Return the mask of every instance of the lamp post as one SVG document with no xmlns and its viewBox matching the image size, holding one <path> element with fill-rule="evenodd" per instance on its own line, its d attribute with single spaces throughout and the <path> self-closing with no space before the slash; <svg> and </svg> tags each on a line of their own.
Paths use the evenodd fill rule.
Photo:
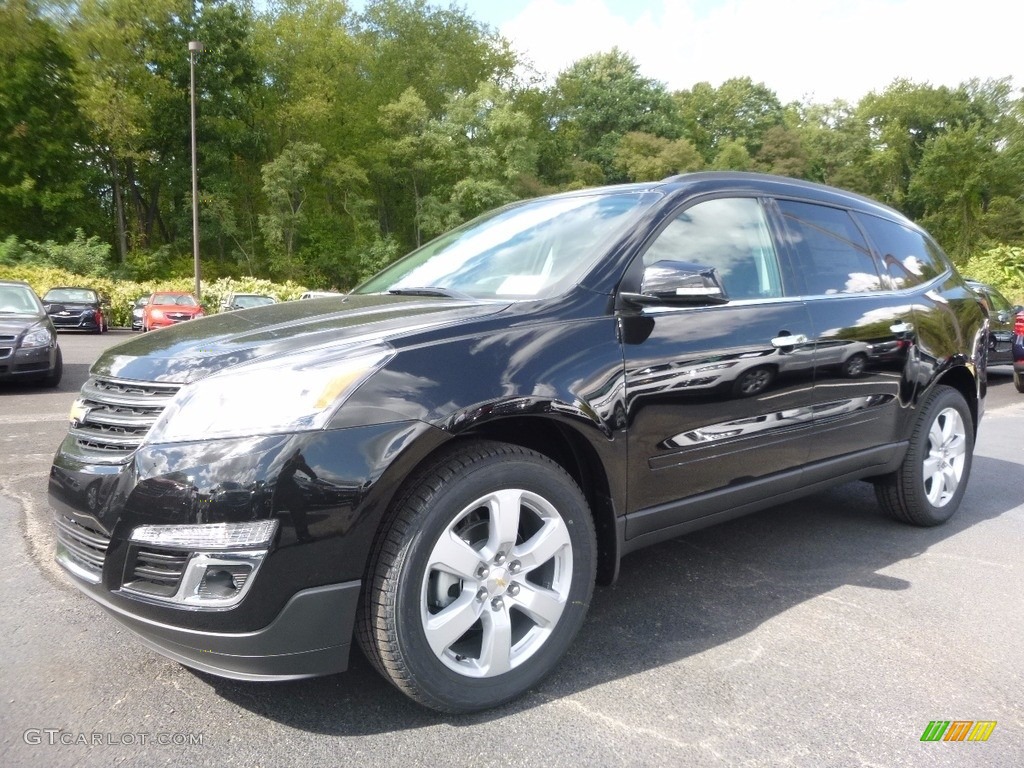
<svg viewBox="0 0 1024 768">
<path fill-rule="evenodd" d="M 195 280 L 195 292 L 197 300 L 201 300 L 201 283 L 199 237 L 199 212 L 196 139 L 196 108 L 195 85 L 195 58 L 196 54 L 203 51 L 204 47 L 202 43 L 197 41 L 189 41 L 188 46 L 190 57 L 190 87 L 191 139 L 192 193 L 194 274 Z"/>
</svg>

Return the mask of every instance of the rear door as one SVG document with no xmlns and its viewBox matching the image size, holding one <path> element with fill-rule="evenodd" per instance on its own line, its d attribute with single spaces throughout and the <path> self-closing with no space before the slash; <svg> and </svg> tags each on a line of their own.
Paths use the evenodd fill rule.
<svg viewBox="0 0 1024 768">
<path fill-rule="evenodd" d="M 784 225 L 784 238 L 792 255 L 810 319 L 814 347 L 805 348 L 814 360 L 814 384 L 813 403 L 815 427 L 809 459 L 812 463 L 847 457 L 854 469 L 873 462 L 875 453 L 885 453 L 882 447 L 898 438 L 900 406 L 912 400 L 913 388 L 905 374 L 914 326 L 913 296 L 890 289 L 857 221 L 847 209 L 812 202 L 780 199 L 776 201 Z M 824 468 L 826 476 L 842 469 L 834 466 Z"/>
</svg>

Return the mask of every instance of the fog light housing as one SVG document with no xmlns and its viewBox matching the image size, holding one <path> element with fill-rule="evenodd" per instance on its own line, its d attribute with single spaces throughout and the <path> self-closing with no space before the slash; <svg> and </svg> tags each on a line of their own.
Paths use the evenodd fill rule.
<svg viewBox="0 0 1024 768">
<path fill-rule="evenodd" d="M 131 533 L 130 542 L 142 551 L 148 552 L 149 559 L 163 560 L 166 553 L 177 552 L 176 557 L 167 557 L 168 561 L 177 560 L 181 575 L 175 586 L 173 582 L 169 585 L 174 590 L 172 594 L 160 594 L 142 579 L 127 582 L 121 586 L 122 591 L 138 599 L 190 610 L 221 610 L 233 608 L 244 599 L 277 531 L 278 520 L 239 523 L 139 526 Z"/>
<path fill-rule="evenodd" d="M 197 590 L 198 596 L 205 599 L 230 598 L 237 595 L 243 588 L 252 572 L 252 567 L 248 564 L 230 566 L 208 566 Z"/>
</svg>

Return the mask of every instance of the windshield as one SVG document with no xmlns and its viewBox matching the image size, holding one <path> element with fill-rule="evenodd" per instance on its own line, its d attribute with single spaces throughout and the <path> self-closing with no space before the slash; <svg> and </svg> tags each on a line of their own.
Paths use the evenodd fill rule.
<svg viewBox="0 0 1024 768">
<path fill-rule="evenodd" d="M 41 310 L 31 288 L 26 286 L 10 285 L 0 285 L 0 313 L 25 313 L 38 314 Z"/>
<path fill-rule="evenodd" d="M 659 197 L 653 194 L 634 192 L 605 192 L 597 194 L 539 199 L 484 215 L 436 239 L 392 265 L 353 291 L 360 294 L 410 291 L 431 287 L 439 292 L 488 299 L 538 299 L 560 295 L 577 283 L 623 234 L 636 215 Z"/>
<path fill-rule="evenodd" d="M 197 306 L 197 301 L 190 295 L 160 294 L 154 294 L 151 304 L 160 305 Z"/>
<path fill-rule="evenodd" d="M 233 302 L 233 306 L 244 308 L 248 308 L 267 305 L 276 303 L 276 300 L 269 296 L 259 295 L 235 295 Z"/>
<path fill-rule="evenodd" d="M 69 303 L 97 303 L 97 297 L 94 291 L 87 289 L 65 288 L 52 289 L 45 294 L 44 300 L 48 303 L 68 302 Z"/>
</svg>

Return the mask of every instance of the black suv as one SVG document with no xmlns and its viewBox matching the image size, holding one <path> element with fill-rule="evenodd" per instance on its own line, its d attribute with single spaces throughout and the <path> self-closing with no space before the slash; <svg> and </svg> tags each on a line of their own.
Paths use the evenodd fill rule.
<svg viewBox="0 0 1024 768">
<path fill-rule="evenodd" d="M 49 486 L 57 527 L 57 558 L 82 589 L 159 653 L 198 669 L 234 678 L 271 681 L 344 671 L 354 636 L 380 672 L 413 699 L 441 711 L 471 711 L 505 702 L 537 683 L 567 650 L 584 619 L 594 584 L 614 581 L 622 556 L 644 546 L 854 479 L 874 482 L 881 507 L 905 522 L 930 527 L 955 513 L 967 484 L 984 397 L 988 322 L 984 308 L 927 234 L 894 211 L 861 197 L 809 183 L 753 174 L 703 173 L 529 200 L 485 215 L 425 245 L 346 296 L 217 315 L 123 342 L 100 357 L 72 410 L 70 431 L 55 456 Z"/>
</svg>

